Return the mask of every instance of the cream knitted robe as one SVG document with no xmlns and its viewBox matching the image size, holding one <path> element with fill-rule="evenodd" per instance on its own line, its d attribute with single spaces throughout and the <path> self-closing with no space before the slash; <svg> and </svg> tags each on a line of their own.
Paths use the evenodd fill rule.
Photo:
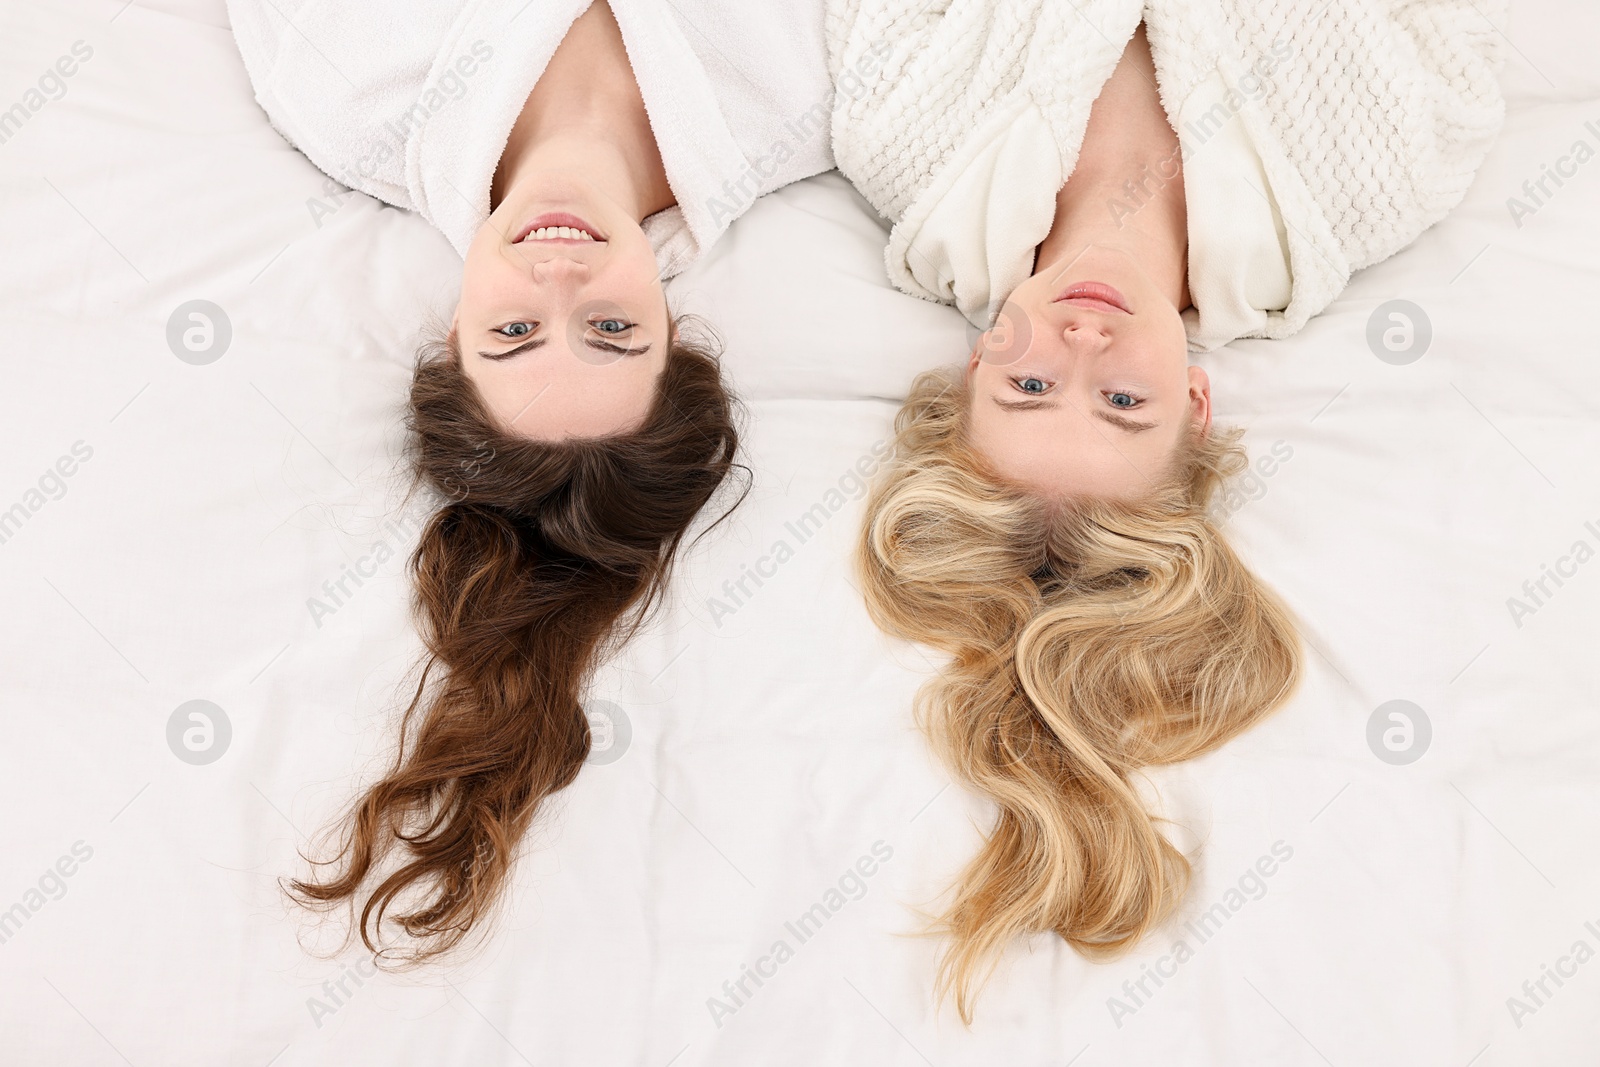
<svg viewBox="0 0 1600 1067">
<path fill-rule="evenodd" d="M 1180 138 L 1186 167 L 1216 127 L 1180 121 L 1185 102 L 1220 75 L 1230 92 L 1216 123 L 1242 122 L 1270 188 L 1257 190 L 1281 222 L 1293 284 L 1287 306 L 1265 312 L 1243 336 L 1285 337 L 1337 297 L 1353 272 L 1398 252 L 1461 201 L 1504 118 L 1499 78 L 1506 0 L 999 0 L 829 0 L 827 28 L 831 70 L 841 89 L 832 129 L 837 166 L 893 225 L 885 260 L 890 278 L 903 292 L 956 305 L 979 329 L 989 326 L 1004 300 L 1032 271 L 1033 253 L 1053 223 L 1055 196 L 1074 168 L 1092 105 L 1142 19 L 1146 24 L 1162 105 Z"/>
</svg>

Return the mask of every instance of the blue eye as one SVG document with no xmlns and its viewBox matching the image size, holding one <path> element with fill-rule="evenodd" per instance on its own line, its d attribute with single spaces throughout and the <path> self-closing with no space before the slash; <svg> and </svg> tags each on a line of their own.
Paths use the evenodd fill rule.
<svg viewBox="0 0 1600 1067">
<path fill-rule="evenodd" d="M 1115 392 L 1108 394 L 1109 401 L 1115 406 L 1126 408 L 1137 406 L 1139 400 L 1130 394 L 1121 392 Z"/>
<path fill-rule="evenodd" d="M 510 323 L 503 327 L 495 328 L 492 332 L 508 338 L 516 338 L 524 336 L 532 331 L 536 324 L 519 321 Z"/>
<path fill-rule="evenodd" d="M 1020 389 L 1025 392 L 1035 394 L 1041 394 L 1048 390 L 1048 385 L 1040 379 L 1030 377 L 1017 380 L 1017 384 Z"/>
<path fill-rule="evenodd" d="M 603 333 L 615 335 L 623 333 L 633 328 L 633 324 L 621 319 L 609 318 L 591 323 L 595 328 Z"/>
</svg>

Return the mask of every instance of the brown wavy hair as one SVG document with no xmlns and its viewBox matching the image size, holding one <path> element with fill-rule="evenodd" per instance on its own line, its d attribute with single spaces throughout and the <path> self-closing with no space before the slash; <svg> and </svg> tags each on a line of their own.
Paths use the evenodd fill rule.
<svg viewBox="0 0 1600 1067">
<path fill-rule="evenodd" d="M 1183 895 L 1189 860 L 1166 838 L 1138 792 L 1139 769 L 1188 759 L 1215 748 L 1255 723 L 1287 698 L 1299 677 L 1299 644 L 1290 616 L 1272 593 L 1250 573 L 1205 512 L 1216 489 L 1245 463 L 1237 431 L 1196 434 L 1181 444 L 1164 481 L 1138 501 L 1124 502 L 1046 498 L 1000 479 L 966 438 L 967 393 L 960 372 L 936 371 L 920 376 L 896 420 L 895 453 L 870 494 L 857 560 L 867 606 L 881 629 L 946 651 L 951 661 L 918 695 L 918 718 L 951 773 L 997 804 L 997 820 L 962 875 L 936 930 L 952 938 L 939 970 L 939 994 L 954 993 L 960 1017 L 970 1024 L 975 994 L 1010 941 L 1032 933 L 1056 933 L 1088 958 L 1104 959 L 1124 952 L 1169 915 Z"/>
<path fill-rule="evenodd" d="M 454 949 L 492 911 L 503 892 L 518 845 L 546 799 L 572 782 L 589 755 L 591 738 L 580 698 L 597 662 L 636 631 L 662 593 L 671 562 L 692 523 L 737 465 L 737 403 L 724 386 L 714 345 L 684 337 L 674 322 L 673 339 L 651 408 L 639 430 L 619 435 L 546 443 L 503 431 L 462 369 L 455 335 L 423 345 L 414 371 L 407 420 L 412 481 L 444 499 L 427 521 L 408 564 L 414 583 L 413 606 L 427 651 L 400 726 L 398 751 L 388 772 L 360 796 L 343 819 L 334 858 L 309 863 L 333 868 L 323 876 L 289 881 L 286 890 L 300 905 L 321 910 L 361 900 L 358 928 L 364 945 L 384 962 L 419 963 Z M 405 936 L 399 946 L 385 942 L 385 917 Z"/>
</svg>

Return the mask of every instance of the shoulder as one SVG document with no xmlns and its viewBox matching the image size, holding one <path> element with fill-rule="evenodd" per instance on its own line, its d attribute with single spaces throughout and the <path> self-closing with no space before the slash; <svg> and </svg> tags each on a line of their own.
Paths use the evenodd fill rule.
<svg viewBox="0 0 1600 1067">
<path fill-rule="evenodd" d="M 417 107 L 442 76 L 460 77 L 440 68 L 443 49 L 462 4 L 412 4 L 402 18 L 392 9 L 366 4 L 329 4 L 308 0 L 227 0 L 231 26 L 256 98 L 275 128 L 326 173 L 345 184 L 407 208 L 403 163 L 406 145 Z"/>
</svg>

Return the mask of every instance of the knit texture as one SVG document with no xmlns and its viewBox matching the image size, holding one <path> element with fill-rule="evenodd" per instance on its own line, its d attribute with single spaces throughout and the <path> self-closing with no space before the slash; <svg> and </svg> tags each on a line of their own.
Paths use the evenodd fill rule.
<svg viewBox="0 0 1600 1067">
<path fill-rule="evenodd" d="M 1053 221 L 1053 198 L 1074 167 L 1093 103 L 1142 19 L 1147 27 L 1162 105 L 1188 153 L 1207 131 L 1178 124 L 1183 103 L 1201 80 L 1218 73 L 1247 97 L 1232 120 L 1247 123 L 1288 231 L 1294 290 L 1289 305 L 1256 335 L 1285 337 L 1336 297 L 1354 271 L 1401 250 L 1462 200 L 1503 121 L 1502 66 L 1506 0 L 1086 0 L 934 0 L 832 0 L 828 13 L 830 68 L 836 75 L 872 47 L 889 54 L 878 73 L 834 112 L 834 152 L 840 169 L 894 226 L 885 260 L 892 281 L 913 295 L 955 303 L 979 326 L 987 326 L 1007 295 L 1031 270 L 1032 252 Z M 1288 52 L 1259 82 L 1251 66 Z M 1016 196 L 1050 203 L 1008 204 Z"/>
</svg>

